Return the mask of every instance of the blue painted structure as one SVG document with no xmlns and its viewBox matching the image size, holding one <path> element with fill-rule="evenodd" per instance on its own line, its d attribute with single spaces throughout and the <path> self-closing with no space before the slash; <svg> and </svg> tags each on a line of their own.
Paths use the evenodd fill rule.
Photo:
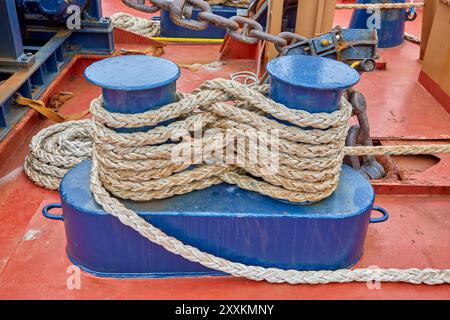
<svg viewBox="0 0 450 320">
<path fill-rule="evenodd" d="M 291 268 L 306 270 L 335 269 L 349 267 L 359 260 L 363 252 L 364 242 L 369 222 L 381 222 L 387 219 L 387 212 L 380 208 L 373 208 L 383 213 L 382 218 L 370 218 L 374 197 L 374 192 L 369 182 L 353 169 L 344 165 L 338 188 L 332 196 L 318 203 L 307 205 L 296 204 L 280 201 L 230 185 L 223 184 L 166 199 L 147 202 L 122 201 L 126 206 L 138 212 L 140 216 L 168 234 L 186 243 L 208 252 L 237 262 L 268 267 Z M 89 189 L 90 161 L 84 161 L 66 174 L 60 186 L 64 222 L 67 240 L 67 251 L 71 260 L 85 270 L 99 276 L 120 277 L 153 277 L 215 275 L 219 273 L 179 257 L 152 243 L 107 213 L 95 202 Z M 54 215 L 49 215 L 49 209 L 60 206 L 52 204 L 44 209 L 44 214 L 51 219 L 63 219 Z"/>
<path fill-rule="evenodd" d="M 161 37 L 189 38 L 198 38 L 219 39 L 223 39 L 227 30 L 210 25 L 204 30 L 193 30 L 183 27 L 178 26 L 171 20 L 169 12 L 165 9 L 161 9 L 160 14 L 161 27 L 160 34 Z M 212 12 L 223 17 L 228 18 L 237 15 L 237 10 L 240 10 L 235 7 L 221 6 L 212 6 Z M 192 8 L 192 15 L 191 19 L 198 20 L 198 15 L 200 11 L 198 8 Z"/>
<path fill-rule="evenodd" d="M 381 24 L 379 29 L 377 29 L 378 37 L 378 48 L 389 48 L 399 46 L 404 42 L 405 22 L 409 20 L 408 15 L 415 11 L 408 11 L 405 9 L 392 9 L 388 10 L 381 10 Z M 349 26 L 349 28 L 365 29 L 370 28 L 372 24 L 368 25 L 368 21 L 372 21 L 374 12 L 366 10 L 354 10 Z M 387 3 L 404 3 L 404 0 L 359 0 L 356 2 L 364 4 L 369 3 L 378 3 L 382 2 Z"/>
<path fill-rule="evenodd" d="M 24 12 L 34 14 L 42 14 L 47 16 L 53 19 L 63 19 L 68 16 L 67 11 L 70 5 L 74 5 L 79 6 L 82 12 L 88 3 L 88 0 L 71 0 L 70 2 L 66 0 L 17 0 L 16 2 L 18 7 Z"/>
<path fill-rule="evenodd" d="M 0 43 L 3 43 L 0 47 L 0 58 L 6 59 L 7 58 L 15 60 L 20 58 L 24 53 L 19 23 L 14 1 L 12 0 L 8 0 L 0 2 Z"/>
<path fill-rule="evenodd" d="M 341 62 L 314 56 L 298 55 L 290 55 L 276 58 L 270 61 L 267 66 L 267 70 L 270 75 L 270 97 L 274 100 L 294 109 L 301 109 L 312 113 L 325 112 L 329 113 L 337 110 L 341 99 L 342 91 L 356 84 L 360 78 L 358 72 L 352 68 Z"/>
<path fill-rule="evenodd" d="M 94 63 L 85 69 L 85 76 L 87 80 L 96 85 L 102 87 L 102 92 L 105 108 L 108 112 L 127 113 L 142 113 L 146 111 L 157 109 L 176 100 L 176 81 L 180 75 L 180 68 L 174 63 L 165 59 L 143 55 L 131 55 L 129 56 L 122 56 L 104 59 Z M 134 128 L 132 129 L 120 129 L 117 131 L 126 132 L 142 131 L 149 128 Z"/>
<path fill-rule="evenodd" d="M 85 7 L 85 0 L 75 0 L 70 3 L 83 5 L 84 9 L 81 22 L 82 30 L 69 30 L 64 21 L 64 15 L 59 15 L 63 7 L 69 5 L 61 0 L 53 1 L 23 0 L 19 3 L 14 0 L 5 0 L 0 2 L 0 81 L 4 81 L 0 86 L 0 139 L 7 134 L 11 127 L 20 120 L 28 109 L 15 106 L 15 94 L 19 93 L 26 98 L 37 99 L 57 75 L 72 58 L 76 54 L 110 54 L 114 51 L 113 30 L 110 20 L 102 17 L 101 4 L 100 0 L 91 0 Z M 51 15 L 52 9 L 55 13 L 54 20 Z M 41 12 L 39 7 L 45 12 Z M 34 12 L 31 8 L 35 8 Z"/>
</svg>

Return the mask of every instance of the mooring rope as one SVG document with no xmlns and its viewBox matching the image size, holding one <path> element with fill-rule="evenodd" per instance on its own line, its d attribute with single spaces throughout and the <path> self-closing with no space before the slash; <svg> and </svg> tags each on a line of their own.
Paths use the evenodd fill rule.
<svg viewBox="0 0 450 320">
<path fill-rule="evenodd" d="M 59 181 L 66 171 L 92 154 L 91 190 L 96 201 L 103 209 L 153 242 L 176 254 L 210 268 L 236 276 L 260 281 L 265 280 L 272 283 L 311 284 L 335 282 L 364 282 L 372 280 L 379 281 L 435 284 L 450 283 L 450 269 L 441 270 L 433 269 L 366 269 L 327 271 L 303 271 L 249 266 L 220 258 L 183 243 L 150 224 L 111 195 L 139 201 L 168 197 L 225 182 L 279 199 L 284 199 L 296 202 L 317 201 L 330 195 L 336 187 L 344 155 L 450 153 L 450 145 L 353 147 L 344 147 L 352 106 L 343 98 L 339 110 L 330 114 L 325 113 L 313 114 L 303 111 L 290 109 L 267 98 L 268 85 L 249 88 L 234 81 L 217 79 L 208 81 L 191 94 L 178 94 L 178 101 L 158 109 L 139 114 L 127 114 L 109 113 L 104 109 L 100 98 L 94 99 L 91 105 L 93 120 L 74 121 L 55 125 L 43 130 L 33 138 L 25 164 L 25 172 L 36 183 L 51 189 L 57 189 Z M 254 160 L 228 164 L 216 163 L 204 155 L 212 151 L 216 153 L 236 145 L 236 139 L 243 137 L 249 139 L 255 138 L 255 130 L 264 130 L 278 130 L 279 172 L 264 174 L 265 165 L 271 158 L 259 150 L 243 151 L 244 160 Z M 199 163 L 189 157 L 187 161 L 173 161 L 173 149 L 186 144 L 190 151 L 198 152 L 204 161 Z M 189 133 L 200 131 L 205 134 L 192 143 L 172 141 L 175 133 L 185 131 Z M 146 132 L 122 133 L 111 129 L 136 128 L 155 126 Z M 232 140 L 222 139 L 230 129 L 234 136 Z M 280 123 L 272 118 L 288 122 L 297 126 Z M 263 139 L 272 149 L 275 143 Z"/>
<path fill-rule="evenodd" d="M 51 190 L 57 190 L 64 175 L 73 167 L 85 160 L 92 158 L 92 147 L 93 143 L 92 134 L 92 120 L 77 120 L 52 125 L 42 130 L 32 138 L 29 154 L 26 156 L 24 164 L 24 171 L 29 178 L 38 185 Z"/>
<path fill-rule="evenodd" d="M 225 182 L 275 198 L 295 202 L 318 201 L 330 195 L 337 187 L 347 131 L 347 123 L 352 111 L 351 105 L 343 99 L 340 111 L 330 114 L 321 114 L 321 119 L 292 110 L 274 102 L 256 90 L 250 90 L 237 82 L 224 80 L 213 80 L 205 83 L 195 94 L 187 96 L 175 103 L 165 106 L 160 109 L 124 119 L 121 115 L 112 115 L 105 110 L 100 99 L 95 99 L 91 106 L 95 121 L 94 131 L 95 147 L 94 152 L 99 162 L 100 175 L 105 186 L 114 196 L 140 201 L 165 198 L 175 195 L 206 188 L 212 185 Z M 205 134 L 197 144 L 192 144 L 192 148 L 201 147 L 196 157 L 201 159 L 197 168 L 186 169 L 194 164 L 190 154 L 176 162 L 173 158 L 173 148 L 184 150 L 183 146 L 190 147 L 189 140 L 185 145 L 163 144 L 180 132 L 205 131 L 214 129 L 211 135 Z M 205 164 L 205 157 L 212 152 L 226 154 L 225 145 L 238 138 L 264 144 L 268 149 L 257 149 L 250 153 L 251 142 L 245 143 L 242 160 L 233 156 L 226 159 L 227 163 Z M 151 126 L 182 116 L 186 118 L 144 133 L 138 132 L 124 136 L 110 128 L 131 128 Z M 261 111 L 281 120 L 285 120 L 310 130 L 282 124 L 250 110 Z M 277 159 L 280 163 L 278 172 L 271 172 L 270 166 Z M 243 170 L 263 180 L 254 179 L 247 175 L 238 173 Z M 275 129 L 278 135 L 274 141 L 270 141 L 270 134 L 274 134 Z M 241 106 L 229 103 L 238 100 Z M 267 91 L 266 85 L 257 89 Z M 144 174 L 145 178 L 134 178 Z M 147 179 L 155 175 L 159 178 Z M 266 136 L 261 135 L 263 131 L 267 132 Z M 198 148 L 191 153 L 197 153 Z"/>
</svg>

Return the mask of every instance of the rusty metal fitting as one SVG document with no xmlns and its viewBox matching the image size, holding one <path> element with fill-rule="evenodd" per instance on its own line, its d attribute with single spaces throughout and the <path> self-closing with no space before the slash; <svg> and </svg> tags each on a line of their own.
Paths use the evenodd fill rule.
<svg viewBox="0 0 450 320">
<path fill-rule="evenodd" d="M 209 25 L 207 21 L 199 21 L 194 19 L 186 18 L 183 13 L 186 7 L 189 5 L 190 9 L 194 8 L 199 8 L 203 12 L 208 12 L 212 13 L 210 5 L 206 2 L 202 0 L 173 0 L 170 12 L 170 16 L 172 20 L 176 25 L 189 28 L 195 30 L 205 30 Z"/>
<path fill-rule="evenodd" d="M 159 11 L 162 6 L 156 5 L 151 5 L 152 1 L 148 0 L 148 3 L 149 1 L 150 5 L 145 5 L 145 0 L 140 0 L 136 1 L 130 0 L 122 0 L 123 3 L 129 7 L 130 7 L 137 10 L 148 13 L 154 13 L 158 11 Z"/>
<path fill-rule="evenodd" d="M 279 53 L 282 53 L 284 50 L 286 46 L 293 44 L 293 43 L 302 41 L 307 40 L 307 38 L 291 32 L 280 32 L 282 33 L 278 34 L 278 37 L 284 39 L 286 42 L 286 44 L 282 46 L 280 45 L 275 44 L 275 47 Z"/>
<path fill-rule="evenodd" d="M 267 33 L 256 29 L 253 29 L 249 31 L 250 35 L 259 39 L 260 40 L 267 41 L 273 43 L 278 46 L 283 47 L 287 46 L 287 41 L 284 39 L 278 36 Z"/>
<path fill-rule="evenodd" d="M 230 29 L 227 29 L 228 32 L 233 39 L 250 44 L 256 44 L 260 39 L 251 35 L 252 30 L 257 30 L 263 32 L 263 26 L 256 21 L 252 19 L 240 16 L 234 16 L 229 19 L 243 26 L 242 33 L 237 30 L 234 31 Z"/>
<path fill-rule="evenodd" d="M 172 6 L 172 1 L 170 0 L 151 0 L 152 3 L 156 6 L 160 7 L 162 9 L 166 9 L 164 10 L 170 11 Z M 131 1 L 133 0 L 129 0 L 127 1 Z M 136 0 L 138 1 L 140 0 Z"/>
<path fill-rule="evenodd" d="M 201 11 L 198 15 L 199 20 L 208 22 L 208 23 L 220 28 L 224 28 L 229 30 L 236 31 L 239 29 L 239 24 L 236 22 L 227 18 L 217 15 L 211 12 Z"/>
</svg>

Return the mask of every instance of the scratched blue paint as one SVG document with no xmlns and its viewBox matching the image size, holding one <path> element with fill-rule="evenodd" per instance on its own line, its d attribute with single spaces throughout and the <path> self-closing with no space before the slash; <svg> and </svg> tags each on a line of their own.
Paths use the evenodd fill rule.
<svg viewBox="0 0 450 320">
<path fill-rule="evenodd" d="M 344 63 L 316 56 L 291 55 L 277 58 L 270 61 L 267 66 L 267 70 L 270 75 L 270 97 L 274 100 L 285 105 L 290 108 L 305 110 L 312 113 L 325 112 L 329 113 L 337 110 L 343 90 L 356 84 L 359 80 L 359 73 Z"/>
<path fill-rule="evenodd" d="M 143 55 L 133 55 L 108 58 L 94 63 L 85 69 L 85 76 L 87 80 L 96 85 L 102 87 L 102 93 L 105 107 L 109 112 L 126 113 L 142 113 L 151 110 L 157 109 L 167 104 L 174 102 L 176 98 L 176 81 L 180 75 L 180 68 L 174 63 L 165 59 Z M 146 131 L 149 127 L 144 128 L 128 129 L 119 129 L 116 131 L 125 132 Z"/>
<path fill-rule="evenodd" d="M 333 195 L 317 203 L 306 205 L 283 202 L 230 185 L 224 184 L 167 199 L 145 202 L 121 201 L 129 208 L 137 211 L 140 216 L 168 234 L 200 249 L 237 262 L 268 267 L 295 268 L 303 270 L 335 269 L 348 267 L 356 263 L 362 255 L 370 214 L 374 199 L 374 192 L 369 182 L 353 169 L 343 165 L 339 186 Z M 126 277 L 150 277 L 212 275 L 218 273 L 179 257 L 152 243 L 105 211 L 95 202 L 89 189 L 90 161 L 84 161 L 66 174 L 60 188 L 67 241 L 67 251 L 71 260 L 86 270 L 99 276 Z"/>
<path fill-rule="evenodd" d="M 406 17 L 406 9 L 394 9 L 392 10 L 381 10 L 381 28 L 377 29 L 378 37 L 378 48 L 389 48 L 401 45 L 404 41 L 404 37 Z M 353 28 L 366 29 L 370 27 L 366 23 L 374 13 L 366 10 L 354 10 L 352 16 L 349 26 L 349 28 Z M 389 3 L 404 3 L 405 0 L 359 0 L 356 2 L 364 4 L 369 3 L 378 3 L 382 2 Z"/>
</svg>

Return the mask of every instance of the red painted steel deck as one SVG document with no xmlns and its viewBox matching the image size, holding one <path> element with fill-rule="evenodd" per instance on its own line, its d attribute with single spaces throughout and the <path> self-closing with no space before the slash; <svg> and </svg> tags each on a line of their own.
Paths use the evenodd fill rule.
<svg viewBox="0 0 450 320">
<path fill-rule="evenodd" d="M 28 181 L 22 170 L 22 164 L 30 137 L 37 129 L 51 123 L 30 114 L 30 121 L 21 123 L 15 128 L 14 145 L 17 149 L 8 157 L 0 150 L 0 276 L 0 299 L 93 299 L 286 299 L 450 299 L 450 285 L 435 286 L 383 283 L 380 289 L 369 289 L 365 283 L 318 285 L 275 285 L 228 277 L 136 280 L 99 279 L 82 272 L 80 290 L 69 290 L 65 284 L 69 276 L 66 271 L 71 264 L 65 254 L 65 236 L 62 222 L 45 220 L 40 213 L 43 204 L 59 201 L 58 193 L 45 190 Z M 373 266 L 403 268 L 450 268 L 450 258 L 450 157 L 441 156 L 439 164 L 429 167 L 436 161 L 432 159 L 410 158 L 395 160 L 401 176 L 375 183 L 378 191 L 376 203 L 390 210 L 391 218 L 387 223 L 370 226 L 363 257 L 356 267 Z M 450 140 L 450 115 L 416 82 L 421 65 L 417 60 L 420 47 L 409 42 L 398 48 L 385 50 L 381 53 L 388 64 L 388 70 L 364 75 L 358 87 L 366 96 L 369 104 L 369 116 L 374 136 L 384 143 L 404 143 L 399 141 L 409 139 L 422 143 L 427 140 Z M 86 108 L 92 98 L 99 94 L 99 90 L 82 79 L 82 71 L 93 59 L 80 57 L 47 93 L 47 97 L 60 90 L 75 92 L 75 98 L 64 104 L 63 111 L 69 113 Z M 226 77 L 237 70 L 254 70 L 255 62 L 246 60 L 229 61 L 216 72 L 201 70 L 194 72 L 183 69 L 178 85 L 179 89 L 189 91 L 207 79 Z M 167 45 L 164 57 L 179 63 L 210 62 L 216 59 L 220 45 L 178 45 Z M 119 0 L 104 1 L 105 16 L 124 9 Z M 348 13 L 340 11 L 336 20 L 342 24 L 347 21 Z M 146 44 L 134 45 L 119 43 L 117 47 L 144 48 Z M 419 34 L 418 22 L 409 26 L 414 34 Z M 415 167 L 420 168 L 424 172 L 413 172 Z"/>
</svg>

